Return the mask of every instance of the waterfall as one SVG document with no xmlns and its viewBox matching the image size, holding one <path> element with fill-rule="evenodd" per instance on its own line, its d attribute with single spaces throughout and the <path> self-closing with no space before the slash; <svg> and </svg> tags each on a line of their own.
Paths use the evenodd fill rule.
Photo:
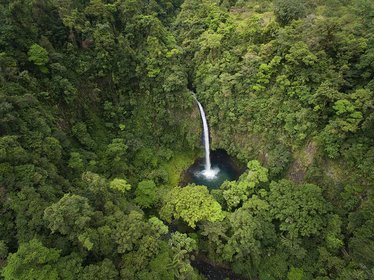
<svg viewBox="0 0 374 280">
<path fill-rule="evenodd" d="M 201 119 L 202 117 L 203 129 L 204 142 L 205 154 L 205 169 L 206 171 L 210 171 L 211 170 L 210 151 L 209 134 L 209 130 L 205 114 L 204 110 L 201 104 L 198 100 L 196 100 L 200 111 Z"/>
<path fill-rule="evenodd" d="M 211 166 L 210 155 L 210 151 L 209 134 L 209 130 L 207 121 L 205 113 L 203 108 L 199 101 L 197 99 L 195 95 L 193 95 L 198 105 L 203 125 L 204 148 L 205 150 L 205 169 L 200 173 L 208 179 L 214 179 L 219 171 L 219 169 L 217 168 L 213 168 L 213 170 Z"/>
</svg>

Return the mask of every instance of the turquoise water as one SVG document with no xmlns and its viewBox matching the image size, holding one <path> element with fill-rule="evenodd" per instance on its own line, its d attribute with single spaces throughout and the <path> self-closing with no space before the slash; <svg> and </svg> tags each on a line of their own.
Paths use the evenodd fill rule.
<svg viewBox="0 0 374 280">
<path fill-rule="evenodd" d="M 205 164 L 204 158 L 200 158 L 195 161 L 189 168 L 185 173 L 182 180 L 182 185 L 186 185 L 190 183 L 194 183 L 197 185 L 204 185 L 211 189 L 217 188 L 226 180 L 237 180 L 244 171 L 244 169 L 233 159 L 223 150 L 217 150 L 211 152 L 210 156 L 212 165 L 212 169 L 217 169 L 219 170 L 216 176 L 212 179 L 208 179 L 204 177 L 201 173 L 205 168 L 204 162 Z"/>
</svg>

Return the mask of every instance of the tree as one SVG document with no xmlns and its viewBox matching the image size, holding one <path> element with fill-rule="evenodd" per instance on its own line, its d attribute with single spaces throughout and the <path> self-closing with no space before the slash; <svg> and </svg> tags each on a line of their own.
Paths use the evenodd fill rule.
<svg viewBox="0 0 374 280">
<path fill-rule="evenodd" d="M 150 208 L 154 205 L 157 200 L 157 196 L 156 187 L 155 183 L 151 180 L 144 180 L 139 183 L 135 192 L 136 198 L 135 197 L 135 202 L 141 206 L 143 208 Z"/>
<path fill-rule="evenodd" d="M 227 181 L 222 184 L 220 188 L 223 190 L 222 194 L 226 201 L 229 210 L 237 207 L 241 203 L 246 201 L 254 192 L 256 187 L 257 187 L 262 183 L 268 182 L 268 170 L 262 166 L 257 160 L 253 160 L 248 162 L 247 166 L 248 170 L 239 178 L 238 182 L 233 181 L 231 182 Z"/>
<path fill-rule="evenodd" d="M 46 247 L 37 239 L 33 239 L 29 242 L 20 244 L 17 252 L 9 255 L 7 265 L 3 269 L 2 274 L 5 280 L 55 280 L 59 279 L 57 267 L 56 265 L 60 257 L 60 251 L 55 249 L 50 249 Z"/>
<path fill-rule="evenodd" d="M 58 232 L 64 235 L 67 235 L 71 238 L 73 238 L 88 226 L 89 223 L 93 214 L 93 210 L 89 204 L 88 199 L 84 197 L 78 195 L 72 194 L 65 194 L 59 201 L 46 208 L 44 212 L 44 220 L 48 222 L 48 226 L 52 232 Z"/>
<path fill-rule="evenodd" d="M 97 263 L 86 266 L 83 271 L 82 278 L 80 279 L 86 280 L 90 280 L 94 279 L 101 280 L 114 280 L 119 279 L 119 274 L 117 270 L 111 260 L 107 259 L 105 259 L 101 262 Z"/>
<path fill-rule="evenodd" d="M 8 248 L 4 240 L 0 240 L 0 258 L 1 260 L 5 260 L 8 254 Z"/>
<path fill-rule="evenodd" d="M 104 152 L 103 157 L 100 161 L 103 170 L 105 170 L 108 174 L 115 175 L 119 175 L 125 171 L 127 166 L 126 161 L 126 157 L 125 159 L 127 148 L 128 148 L 123 139 L 118 138 L 114 139 L 113 139 L 111 143 L 107 145 L 107 146 Z"/>
<path fill-rule="evenodd" d="M 86 147 L 92 150 L 96 147 L 96 143 L 95 142 L 92 138 L 88 131 L 87 126 L 84 122 L 77 122 L 72 128 L 72 130 L 73 134 L 80 143 Z"/>
<path fill-rule="evenodd" d="M 298 0 L 277 0 L 274 4 L 274 11 L 278 21 L 282 24 L 285 25 L 289 23 L 293 20 L 298 19 L 304 16 L 306 12 L 305 6 L 307 2 Z"/>
<path fill-rule="evenodd" d="M 127 215 L 122 215 L 116 214 L 122 218 L 115 224 L 115 228 L 112 232 L 112 236 L 117 244 L 117 249 L 118 253 L 127 253 L 132 251 L 136 251 L 140 244 L 139 243 L 144 233 L 149 233 L 149 229 L 147 224 L 144 220 L 143 213 L 136 211 L 132 211 Z"/>
<path fill-rule="evenodd" d="M 322 195 L 322 191 L 318 186 L 311 184 L 306 184 L 298 186 L 290 181 L 284 180 L 277 182 L 273 181 L 270 185 L 270 190 L 268 198 L 268 202 L 272 207 L 270 210 L 274 220 L 278 220 L 280 223 L 279 227 L 281 231 L 288 232 L 293 237 L 314 235 L 320 232 L 325 222 L 325 215 L 327 212 L 327 204 Z"/>
<path fill-rule="evenodd" d="M 344 244 L 343 240 L 343 236 L 341 233 L 341 229 L 342 223 L 341 219 L 338 215 L 334 214 L 335 215 L 329 215 L 327 219 L 328 223 L 325 232 L 325 237 L 326 247 L 332 252 L 337 252 Z"/>
<path fill-rule="evenodd" d="M 196 223 L 204 220 L 213 221 L 218 221 L 223 219 L 224 215 L 219 204 L 209 193 L 207 187 L 203 186 L 198 186 L 190 185 L 182 188 L 178 187 L 174 188 L 165 195 L 162 209 L 160 211 L 160 217 L 171 223 L 171 218 L 182 219 L 190 226 L 195 229 Z"/>
<path fill-rule="evenodd" d="M 120 192 L 124 193 L 130 190 L 131 188 L 131 186 L 126 180 L 122 179 L 116 178 L 110 182 L 110 188 L 114 190 L 116 190 Z"/>
<path fill-rule="evenodd" d="M 304 274 L 303 270 L 299 268 L 291 267 L 291 268 L 287 275 L 287 279 L 290 280 L 302 280 L 304 276 Z"/>
<path fill-rule="evenodd" d="M 356 107 L 349 101 L 345 99 L 335 101 L 335 105 L 333 107 L 335 111 L 337 116 L 340 116 L 334 121 L 343 132 L 355 132 L 358 128 L 359 123 L 362 121 L 363 116 L 361 112 L 356 110 Z"/>
<path fill-rule="evenodd" d="M 42 154 L 48 158 L 51 162 L 56 163 L 61 159 L 62 149 L 59 140 L 53 137 L 46 137 L 44 141 L 43 149 Z"/>
<path fill-rule="evenodd" d="M 28 52 L 28 60 L 32 62 L 39 67 L 39 68 L 43 73 L 47 73 L 48 71 L 48 69 L 44 66 L 48 63 L 49 59 L 47 50 L 44 49 L 44 48 L 37 44 L 33 44 L 30 48 Z"/>
<path fill-rule="evenodd" d="M 4 136 L 0 138 L 0 160 L 3 162 L 7 161 L 8 162 L 15 164 L 20 163 L 24 163 L 28 161 L 28 154 L 25 149 L 21 146 L 16 136 L 12 136 L 8 135 L 9 136 Z"/>
<path fill-rule="evenodd" d="M 171 265 L 174 271 L 174 275 L 176 279 L 195 279 L 197 278 L 190 263 L 190 254 L 196 250 L 197 250 L 197 245 L 195 240 L 189 237 L 185 234 L 177 232 L 172 234 L 169 244 L 173 253 L 173 260 Z"/>
<path fill-rule="evenodd" d="M 9 201 L 8 207 L 14 211 L 15 217 L 13 217 L 17 231 L 17 239 L 21 242 L 29 241 L 32 237 L 43 231 L 43 223 L 44 225 L 43 216 L 44 210 L 50 202 L 39 193 L 40 189 L 44 189 L 45 193 L 52 196 L 53 190 L 44 185 L 40 185 L 38 190 L 37 188 L 24 185 L 20 191 L 16 192 L 12 192 L 8 194 Z M 34 168 L 28 169 L 26 168 L 20 171 L 26 173 L 25 179 L 30 175 L 36 176 Z M 18 179 L 24 178 L 17 174 Z M 27 174 L 27 172 L 31 171 L 31 174 Z M 25 184 L 23 180 L 21 180 L 22 184 Z"/>
<path fill-rule="evenodd" d="M 348 229 L 352 236 L 348 243 L 351 255 L 359 264 L 363 264 L 368 267 L 374 267 L 374 259 L 370 256 L 374 253 L 374 206 L 372 196 L 369 200 L 362 203 L 359 209 L 354 212 L 350 213 L 348 219 Z"/>
<path fill-rule="evenodd" d="M 269 213 L 270 207 L 269 203 L 256 195 L 254 195 L 245 202 L 241 208 L 237 209 L 232 213 L 228 213 L 223 221 L 219 222 L 203 222 L 201 235 L 205 236 L 209 240 L 207 245 L 209 252 L 209 257 L 215 260 L 231 263 L 234 270 L 238 273 L 251 277 L 257 276 L 261 261 L 274 249 L 269 249 L 276 244 L 277 239 L 274 226 L 271 222 L 271 217 Z"/>
<path fill-rule="evenodd" d="M 235 260 L 238 263 L 246 264 L 247 268 L 244 270 L 250 271 L 256 270 L 260 261 L 261 247 L 260 239 L 263 237 L 264 233 L 262 232 L 261 221 L 253 217 L 250 212 L 244 209 L 239 209 L 234 212 L 229 214 L 228 218 L 231 226 L 232 234 L 229 238 L 223 250 L 224 259 L 231 261 Z M 242 274 L 245 271 L 241 271 Z"/>
<path fill-rule="evenodd" d="M 70 158 L 68 164 L 69 167 L 73 169 L 78 171 L 78 172 L 83 170 L 84 166 L 84 162 L 80 153 L 78 152 L 71 152 L 70 154 Z"/>
<path fill-rule="evenodd" d="M 67 256 L 61 257 L 61 250 L 45 247 L 40 240 L 34 238 L 28 242 L 20 244 L 17 252 L 10 254 L 6 265 L 3 269 L 2 274 L 5 280 L 49 280 L 47 279 L 56 280 L 62 279 L 71 280 L 76 280 L 81 279 L 82 264 L 82 258 L 77 254 L 73 253 Z"/>
</svg>

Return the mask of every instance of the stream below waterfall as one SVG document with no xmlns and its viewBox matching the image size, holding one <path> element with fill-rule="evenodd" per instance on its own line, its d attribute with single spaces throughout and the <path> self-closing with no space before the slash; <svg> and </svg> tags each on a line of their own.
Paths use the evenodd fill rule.
<svg viewBox="0 0 374 280">
<path fill-rule="evenodd" d="M 191 263 L 193 267 L 194 267 L 209 280 L 228 280 L 226 279 L 233 280 L 248 280 L 248 279 L 242 276 L 235 274 L 231 269 L 221 266 L 214 264 L 210 261 L 203 255 L 198 254 L 196 257 Z"/>
</svg>

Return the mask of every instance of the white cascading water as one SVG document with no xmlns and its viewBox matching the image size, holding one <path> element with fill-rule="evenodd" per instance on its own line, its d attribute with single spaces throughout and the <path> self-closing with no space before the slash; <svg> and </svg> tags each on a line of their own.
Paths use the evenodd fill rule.
<svg viewBox="0 0 374 280">
<path fill-rule="evenodd" d="M 201 118 L 202 118 L 203 128 L 204 143 L 205 153 L 205 168 L 202 172 L 202 176 L 203 175 L 208 179 L 213 179 L 217 174 L 219 170 L 214 168 L 214 169 L 211 168 L 210 153 L 209 132 L 209 130 L 207 122 L 205 113 L 203 108 L 199 101 L 197 100 L 195 96 L 194 97 L 199 107 Z"/>
<path fill-rule="evenodd" d="M 209 132 L 209 130 L 206 118 L 205 113 L 201 104 L 198 100 L 197 102 L 200 112 L 203 124 L 203 134 L 204 138 L 205 156 L 205 168 L 206 170 L 210 170 L 211 169 L 210 154 Z"/>
</svg>

